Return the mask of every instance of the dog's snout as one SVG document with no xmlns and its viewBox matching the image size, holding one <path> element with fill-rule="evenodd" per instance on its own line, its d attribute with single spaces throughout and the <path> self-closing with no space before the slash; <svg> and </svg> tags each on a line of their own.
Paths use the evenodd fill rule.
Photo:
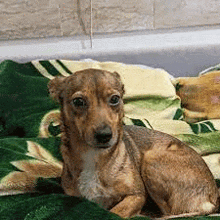
<svg viewBox="0 0 220 220">
<path fill-rule="evenodd" d="M 111 126 L 105 125 L 103 126 L 98 128 L 95 132 L 95 139 L 96 139 L 98 143 L 102 144 L 106 144 L 107 143 L 111 140 L 112 136 L 112 131 L 110 127 Z"/>
</svg>

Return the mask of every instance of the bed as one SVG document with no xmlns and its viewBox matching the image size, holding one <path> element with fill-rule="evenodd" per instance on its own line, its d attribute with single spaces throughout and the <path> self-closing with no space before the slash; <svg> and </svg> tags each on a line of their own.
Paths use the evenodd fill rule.
<svg viewBox="0 0 220 220">
<path fill-rule="evenodd" d="M 84 37 L 68 38 L 56 38 L 37 40 L 28 40 L 0 42 L 0 130 L 0 215 L 2 219 L 122 219 L 85 199 L 65 196 L 59 183 L 62 170 L 62 158 L 59 151 L 60 142 L 59 117 L 59 106 L 49 96 L 47 86 L 48 81 L 58 75 L 67 76 L 80 69 L 89 68 L 97 68 L 120 72 L 125 85 L 126 95 L 124 100 L 125 106 L 125 116 L 124 123 L 147 127 L 171 134 L 188 144 L 204 157 L 214 176 L 218 185 L 220 177 L 220 119 L 215 119 L 189 123 L 184 120 L 180 98 L 176 94 L 176 88 L 173 82 L 177 77 L 195 76 L 215 70 L 219 70 L 220 45 L 219 28 L 194 29 L 190 28 L 152 32 L 127 33 L 114 35 L 97 36 L 93 39 L 92 48 L 89 39 Z M 144 210 L 150 215 L 143 217 L 136 217 L 131 219 L 145 219 L 159 215 L 159 211 L 153 201 L 149 201 Z M 218 217 L 200 217 L 201 219 Z"/>
</svg>

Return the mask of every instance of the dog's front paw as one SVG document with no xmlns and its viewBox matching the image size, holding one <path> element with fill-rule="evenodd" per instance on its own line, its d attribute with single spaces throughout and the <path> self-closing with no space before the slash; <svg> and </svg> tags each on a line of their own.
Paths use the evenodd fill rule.
<svg viewBox="0 0 220 220">
<path fill-rule="evenodd" d="M 132 217 L 132 216 L 140 214 L 142 208 L 145 203 L 146 199 L 143 195 L 131 195 L 126 197 L 122 200 L 122 201 L 112 208 L 110 211 L 120 216 L 121 217 L 125 218 Z"/>
<path fill-rule="evenodd" d="M 130 211 L 131 210 L 129 210 L 125 207 L 115 207 L 113 208 L 109 211 L 123 218 L 128 218 L 134 215 L 135 214 L 131 214 Z"/>
</svg>

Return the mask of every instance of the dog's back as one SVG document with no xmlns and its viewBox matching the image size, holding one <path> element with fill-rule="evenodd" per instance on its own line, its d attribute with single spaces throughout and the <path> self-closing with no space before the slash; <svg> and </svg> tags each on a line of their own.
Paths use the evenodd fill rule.
<svg viewBox="0 0 220 220">
<path fill-rule="evenodd" d="M 137 169 L 140 169 L 141 175 L 147 191 L 160 208 L 165 215 L 173 215 L 185 213 L 193 213 L 206 214 L 211 213 L 217 210 L 219 205 L 218 199 L 219 197 L 219 193 L 214 179 L 209 169 L 201 157 L 192 149 L 177 139 L 169 135 L 142 127 L 134 126 L 125 126 L 124 129 L 127 135 L 124 135 L 124 139 L 127 149 L 132 152 L 129 148 L 136 149 L 132 151 L 137 155 L 136 151 L 138 150 L 140 159 L 143 161 L 139 163 L 135 161 Z"/>
</svg>

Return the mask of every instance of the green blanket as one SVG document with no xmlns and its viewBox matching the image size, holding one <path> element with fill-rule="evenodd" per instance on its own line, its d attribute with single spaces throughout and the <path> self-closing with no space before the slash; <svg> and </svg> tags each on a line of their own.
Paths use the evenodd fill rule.
<svg viewBox="0 0 220 220">
<path fill-rule="evenodd" d="M 213 173 L 218 184 L 220 177 L 220 133 L 220 120 L 203 121 L 195 124 L 188 124 L 183 120 L 180 99 L 176 95 L 171 76 L 163 70 L 111 62 L 97 62 L 89 60 L 79 61 L 51 60 L 47 61 L 35 61 L 23 64 L 16 63 L 12 61 L 5 61 L 0 64 L 0 185 L 0 219 L 121 219 L 121 218 L 84 199 L 64 195 L 59 183 L 62 170 L 62 158 L 59 151 L 60 141 L 59 118 L 59 106 L 49 96 L 47 86 L 49 80 L 58 75 L 68 76 L 74 71 L 91 67 L 116 71 L 120 74 L 125 85 L 126 95 L 124 100 L 125 106 L 125 116 L 124 123 L 144 126 L 171 134 L 187 143 L 202 155 Z M 158 209 L 150 200 L 144 210 L 150 214 L 158 214 Z M 148 219 L 148 217 L 135 217 L 134 219 Z M 213 217 L 199 217 L 203 219 Z"/>
</svg>

